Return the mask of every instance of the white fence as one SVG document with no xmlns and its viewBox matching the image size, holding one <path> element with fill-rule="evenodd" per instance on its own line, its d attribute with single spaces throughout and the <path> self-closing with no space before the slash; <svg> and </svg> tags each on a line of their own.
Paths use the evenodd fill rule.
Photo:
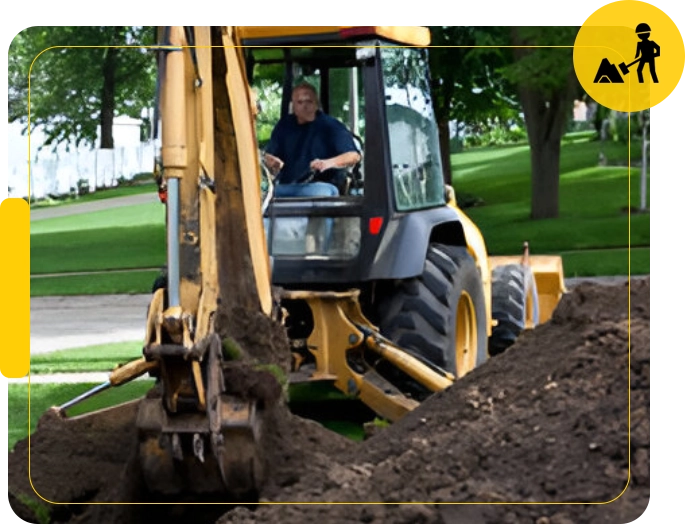
<svg viewBox="0 0 686 524">
<path fill-rule="evenodd" d="M 110 150 L 102 149 L 95 149 L 85 146 L 76 147 L 63 145 L 54 150 L 48 147 L 40 148 L 45 137 L 38 131 L 32 131 L 29 150 L 29 137 L 21 134 L 21 126 L 12 123 L 9 128 L 8 175 L 9 197 L 26 197 L 30 193 L 35 198 L 41 198 L 51 194 L 65 194 L 76 189 L 80 180 L 86 180 L 91 191 L 98 187 L 110 187 L 118 185 L 118 180 L 131 180 L 137 173 L 153 171 L 155 150 L 154 142 L 140 142 L 140 122 L 132 119 L 118 119 L 113 129 L 115 148 Z"/>
</svg>

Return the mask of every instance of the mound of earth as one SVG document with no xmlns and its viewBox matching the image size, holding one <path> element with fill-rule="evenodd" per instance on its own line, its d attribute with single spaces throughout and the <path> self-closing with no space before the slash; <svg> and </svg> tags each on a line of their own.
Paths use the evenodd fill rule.
<svg viewBox="0 0 686 524">
<path fill-rule="evenodd" d="M 550 321 L 522 335 L 506 353 L 496 356 L 446 390 L 431 397 L 406 417 L 361 443 L 353 443 L 315 423 L 291 415 L 282 404 L 273 409 L 268 433 L 270 477 L 258 505 L 178 505 L 88 504 L 94 502 L 132 502 L 141 500 L 135 468 L 134 415 L 136 403 L 117 408 L 100 425 L 77 419 L 65 421 L 51 413 L 45 415 L 31 441 L 31 481 L 43 498 L 62 504 L 50 505 L 39 502 L 28 483 L 28 441 L 19 442 L 9 457 L 10 504 L 25 521 L 38 522 L 36 508 L 41 504 L 53 522 L 141 522 L 146 521 L 243 523 L 264 522 L 297 523 L 318 520 L 322 522 L 435 523 L 467 522 L 471 524 L 529 523 L 542 524 L 624 523 L 639 518 L 649 501 L 649 393 L 650 279 L 635 280 L 606 286 L 584 282 L 565 295 Z"/>
</svg>

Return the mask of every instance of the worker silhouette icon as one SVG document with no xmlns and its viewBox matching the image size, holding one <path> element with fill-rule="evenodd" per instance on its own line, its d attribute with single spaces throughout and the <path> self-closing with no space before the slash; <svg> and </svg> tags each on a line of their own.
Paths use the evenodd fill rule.
<svg viewBox="0 0 686 524">
<path fill-rule="evenodd" d="M 619 69 L 606 58 L 602 60 L 599 68 L 594 79 L 594 83 L 624 83 L 622 76 L 629 74 L 630 69 L 633 65 L 638 64 L 637 73 L 639 83 L 644 83 L 643 69 L 646 64 L 648 65 L 653 84 L 654 83 L 659 83 L 655 66 L 655 58 L 660 56 L 660 47 L 656 42 L 649 40 L 651 29 L 649 25 L 645 23 L 639 23 L 635 31 L 639 39 L 636 49 L 635 60 L 628 64 L 622 63 L 618 65 Z"/>
<path fill-rule="evenodd" d="M 655 58 L 660 56 L 660 47 L 656 42 L 649 40 L 651 29 L 649 25 L 645 23 L 640 23 L 636 28 L 637 35 L 640 40 L 637 44 L 635 61 L 631 63 L 639 62 L 637 72 L 639 83 L 644 83 L 643 72 L 644 65 L 648 64 L 653 83 L 659 83 L 655 67 Z M 628 73 L 628 68 L 625 74 Z"/>
</svg>

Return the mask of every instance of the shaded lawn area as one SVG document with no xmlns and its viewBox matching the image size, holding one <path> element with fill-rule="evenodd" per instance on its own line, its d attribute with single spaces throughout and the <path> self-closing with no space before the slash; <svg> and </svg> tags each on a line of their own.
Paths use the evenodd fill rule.
<svg viewBox="0 0 686 524">
<path fill-rule="evenodd" d="M 37 274 L 104 270 L 113 269 L 130 269 L 158 267 L 164 265 L 166 252 L 165 229 L 162 223 L 127 227 L 111 227 L 99 229 L 87 229 L 80 231 L 62 231 L 44 234 L 31 234 L 31 274 Z"/>
</svg>

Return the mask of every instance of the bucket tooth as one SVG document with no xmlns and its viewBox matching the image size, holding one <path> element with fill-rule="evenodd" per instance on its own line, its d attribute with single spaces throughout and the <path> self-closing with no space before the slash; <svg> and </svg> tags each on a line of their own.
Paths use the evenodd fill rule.
<svg viewBox="0 0 686 524">
<path fill-rule="evenodd" d="M 179 461 L 183 461 L 183 452 L 179 435 L 177 432 L 172 435 L 172 453 L 175 460 Z"/>
<path fill-rule="evenodd" d="M 195 433 L 193 437 L 193 448 L 194 454 L 202 464 L 205 462 L 204 453 L 204 441 L 200 434 Z"/>
</svg>

